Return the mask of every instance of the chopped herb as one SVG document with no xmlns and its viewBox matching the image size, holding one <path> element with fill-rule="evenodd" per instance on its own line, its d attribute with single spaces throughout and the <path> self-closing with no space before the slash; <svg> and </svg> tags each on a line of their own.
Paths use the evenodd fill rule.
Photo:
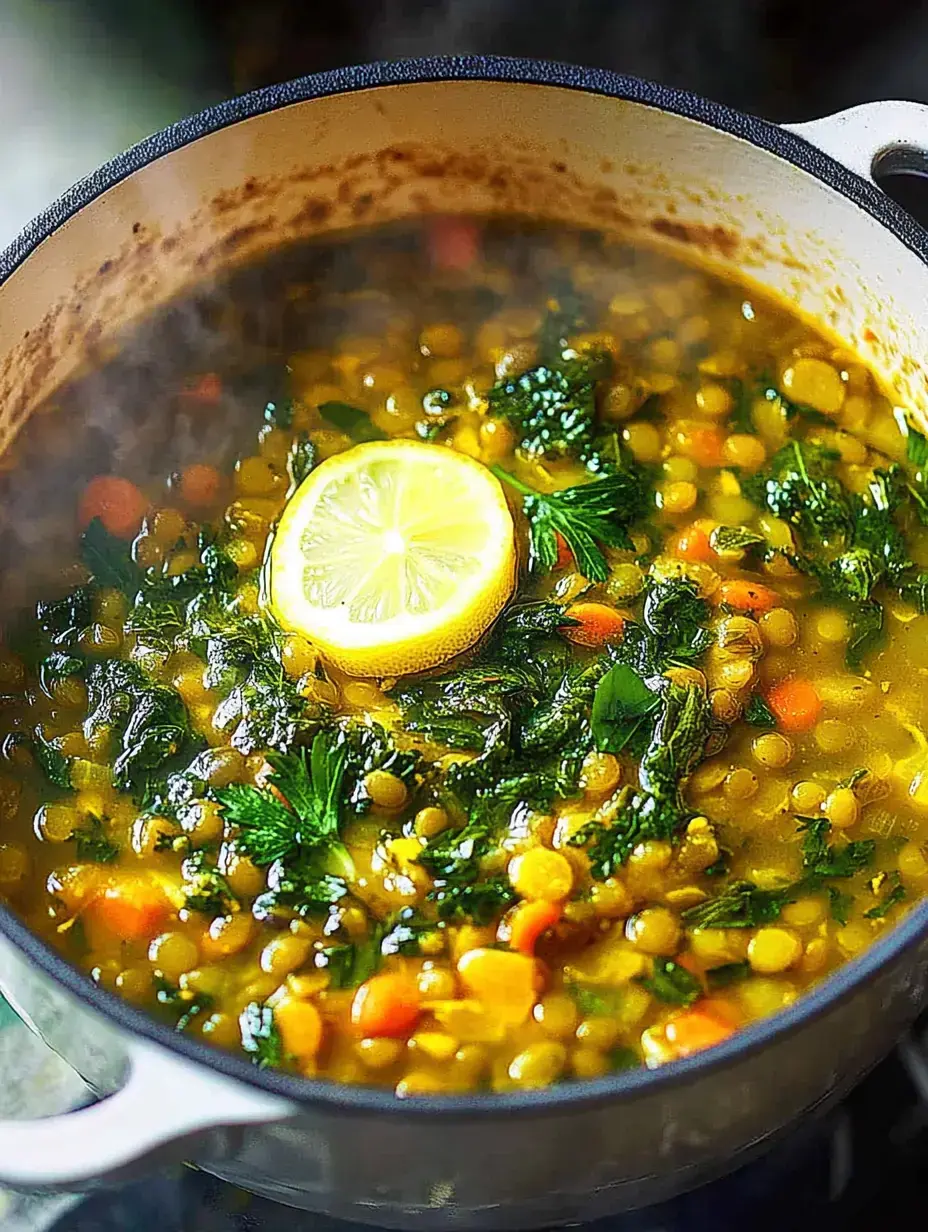
<svg viewBox="0 0 928 1232">
<path fill-rule="evenodd" d="M 273 1008 L 255 1001 L 246 1006 L 239 1019 L 242 1047 L 250 1055 L 253 1062 L 259 1069 L 279 1067 L 283 1060 L 283 1052 L 280 1034 L 275 1022 Z"/>
<path fill-rule="evenodd" d="M 884 626 L 884 611 L 882 605 L 876 602 L 868 601 L 857 605 L 851 610 L 850 617 L 851 628 L 845 654 L 846 664 L 851 671 L 856 672 L 861 670 L 864 658 L 882 642 Z"/>
<path fill-rule="evenodd" d="M 749 977 L 753 972 L 750 963 L 745 960 L 723 964 L 707 970 L 705 974 L 710 991 L 728 987 Z"/>
<path fill-rule="evenodd" d="M 538 457 L 555 458 L 570 456 L 580 457 L 591 448 L 596 414 L 595 384 L 612 372 L 612 357 L 604 352 L 585 356 L 560 360 L 552 366 L 542 365 L 501 381 L 490 390 L 487 396 L 491 414 L 507 418 L 520 435 L 520 448 L 527 454 Z"/>
<path fill-rule="evenodd" d="M 57 787 L 71 789 L 71 773 L 72 759 L 66 756 L 52 743 L 46 739 L 40 727 L 34 729 L 31 746 L 36 763 L 48 782 Z"/>
<path fill-rule="evenodd" d="M 745 708 L 744 715 L 745 721 L 753 726 L 766 729 L 772 729 L 776 727 L 776 719 L 766 701 L 758 694 L 753 694 Z"/>
<path fill-rule="evenodd" d="M 371 799 L 365 784 L 367 776 L 376 770 L 385 771 L 402 780 L 410 794 L 414 793 L 422 772 L 421 756 L 415 751 L 398 749 L 391 735 L 378 723 L 372 721 L 367 723 L 352 722 L 341 729 L 340 739 L 345 750 L 345 802 L 352 811 L 359 815 L 365 814 L 371 808 Z"/>
<path fill-rule="evenodd" d="M 90 623 L 92 619 L 91 593 L 89 587 L 78 587 L 60 600 L 46 601 L 37 603 L 36 612 L 37 622 L 40 628 L 54 646 L 71 646 Z"/>
<path fill-rule="evenodd" d="M 804 835 L 802 845 L 803 867 L 815 879 L 852 877 L 872 861 L 876 848 L 875 840 L 855 840 L 839 846 L 827 842 L 833 826 L 826 818 L 803 818 L 799 817 L 799 829 Z"/>
<path fill-rule="evenodd" d="M 650 976 L 640 976 L 637 981 L 660 1000 L 670 1004 L 690 1006 L 701 997 L 703 991 L 699 980 L 684 967 L 667 957 L 655 957 L 652 961 L 652 971 Z"/>
<path fill-rule="evenodd" d="M 157 972 L 152 978 L 158 1003 L 174 1011 L 177 1015 L 173 1026 L 176 1031 L 182 1032 L 200 1015 L 212 1009 L 215 1000 L 207 994 L 179 988 L 173 985 Z"/>
<path fill-rule="evenodd" d="M 307 433 L 300 433 L 294 440 L 290 448 L 287 458 L 287 469 L 291 489 L 295 490 L 305 479 L 316 465 L 317 457 L 316 448 Z"/>
<path fill-rule="evenodd" d="M 619 1071 L 638 1068 L 641 1064 L 641 1058 L 635 1050 L 628 1046 L 618 1046 L 610 1051 L 608 1055 L 611 1069 Z"/>
<path fill-rule="evenodd" d="M 878 875 L 874 880 L 879 883 L 878 890 L 888 889 L 878 904 L 863 913 L 865 919 L 884 919 L 893 907 L 906 900 L 907 895 L 897 870 L 892 872 Z"/>
<path fill-rule="evenodd" d="M 342 787 L 347 751 L 329 733 L 320 732 L 315 736 L 309 757 L 304 749 L 286 754 L 270 752 L 268 758 L 273 770 L 264 789 L 237 783 L 215 790 L 214 795 L 223 806 L 227 819 L 241 828 L 237 843 L 260 867 L 310 856 L 317 862 L 317 870 L 352 879 L 355 874 L 353 862 L 340 837 Z"/>
<path fill-rule="evenodd" d="M 213 917 L 226 915 L 239 911 L 239 903 L 226 880 L 205 849 L 200 849 L 185 857 L 181 867 L 186 909 Z"/>
<path fill-rule="evenodd" d="M 830 915 L 841 927 L 848 923 L 849 915 L 854 903 L 854 896 L 841 890 L 835 886 L 830 885 L 825 888 L 828 894 Z"/>
<path fill-rule="evenodd" d="M 716 897 L 684 911 L 681 918 L 689 928 L 752 928 L 775 921 L 784 907 L 798 898 L 801 892 L 794 885 L 779 889 L 761 889 L 751 881 L 740 880 L 731 883 Z"/>
<path fill-rule="evenodd" d="M 118 858 L 120 851 L 119 846 L 108 837 L 101 818 L 87 813 L 86 823 L 73 831 L 68 838 L 76 843 L 76 855 L 78 859 L 99 863 L 110 863 Z"/>
<path fill-rule="evenodd" d="M 362 983 L 378 970 L 382 961 L 383 952 L 384 930 L 380 927 L 375 927 L 369 936 L 361 941 L 329 947 L 320 952 L 325 959 L 324 968 L 329 974 L 331 987 L 340 989 L 355 987 Z"/>
<path fill-rule="evenodd" d="M 572 982 L 567 985 L 567 989 L 583 1017 L 600 1017 L 613 1018 L 621 1011 L 625 998 L 622 989 L 608 986 L 578 982 Z"/>
<path fill-rule="evenodd" d="M 490 468 L 499 479 L 524 495 L 523 510 L 529 522 L 531 545 L 530 567 L 548 570 L 554 567 L 558 556 L 557 534 L 561 536 L 573 554 L 579 572 L 591 582 L 604 582 L 608 576 L 608 565 L 600 545 L 622 548 L 632 547 L 627 531 L 629 525 L 646 512 L 648 493 L 640 472 L 623 470 L 594 481 L 543 495 L 495 464 Z"/>
<path fill-rule="evenodd" d="M 71 653 L 60 651 L 53 651 L 39 664 L 39 678 L 41 687 L 47 695 L 52 696 L 55 686 L 69 677 L 82 675 L 85 665 L 83 658 Z"/>
<path fill-rule="evenodd" d="M 329 401 L 320 405 L 318 409 L 323 418 L 354 441 L 360 443 L 387 439 L 387 435 L 373 424 L 368 413 L 361 409 L 340 401 Z"/>
</svg>

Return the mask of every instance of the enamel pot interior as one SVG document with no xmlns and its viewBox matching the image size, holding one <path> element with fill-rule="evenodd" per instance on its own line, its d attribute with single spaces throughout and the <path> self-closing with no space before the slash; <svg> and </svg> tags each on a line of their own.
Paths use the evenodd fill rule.
<svg viewBox="0 0 928 1232">
<path fill-rule="evenodd" d="M 917 412 L 928 418 L 928 377 L 914 357 L 928 354 L 928 275 L 916 230 L 873 188 L 777 127 L 634 81 L 555 66 L 479 61 L 432 61 L 328 75 L 254 95 L 177 126 L 124 156 L 76 189 L 35 224 L 2 258 L 0 294 L 0 449 L 16 466 L 15 434 L 66 378 L 112 355 L 135 324 L 187 288 L 205 282 L 292 240 L 432 212 L 512 213 L 611 231 L 652 243 L 697 263 L 733 270 L 787 298 L 801 311 L 860 352 Z M 257 1075 L 244 1063 L 179 1038 L 92 986 L 1 911 L 0 926 L 41 967 L 131 1030 L 153 1037 L 231 1074 L 291 1094 L 309 1093 L 309 1084 L 277 1075 Z M 920 908 L 891 936 L 776 1021 L 750 1029 L 708 1057 L 670 1067 L 679 1077 L 710 1069 L 779 1030 L 794 1028 L 877 971 L 883 958 L 915 944 L 925 931 L 928 913 Z M 671 1077 L 640 1073 L 584 1086 L 588 1099 Z M 386 1108 L 383 1093 L 352 1091 L 335 1096 L 344 1103 Z M 583 1098 L 576 1087 L 522 1100 L 554 1106 Z M 58 479 L 73 506 L 77 478 Z"/>
</svg>

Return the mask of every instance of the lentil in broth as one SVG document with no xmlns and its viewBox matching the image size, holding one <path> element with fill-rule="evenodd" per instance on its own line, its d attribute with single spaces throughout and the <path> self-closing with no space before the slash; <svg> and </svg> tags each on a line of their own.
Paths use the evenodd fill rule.
<svg viewBox="0 0 928 1232">
<path fill-rule="evenodd" d="M 62 458 L 89 478 L 48 540 L 60 547 L 38 604 L 11 623 L 0 663 L 4 694 L 0 889 L 31 927 L 104 986 L 207 1041 L 307 1075 L 389 1086 L 399 1095 L 538 1087 L 689 1055 L 784 1007 L 891 927 L 928 887 L 928 572 L 928 445 L 861 363 L 769 298 L 644 249 L 564 230 L 457 218 L 291 250 L 148 330 L 148 347 L 172 348 L 173 369 L 118 357 L 113 380 L 75 386 L 64 430 L 39 415 L 17 444 L 5 484 Z M 521 572 L 504 612 L 472 650 L 415 676 L 353 678 L 271 618 L 261 568 L 280 513 L 322 462 L 366 440 L 430 441 L 494 468 L 514 516 Z M 92 436 L 103 389 L 125 427 Z M 90 435 L 73 430 L 79 407 L 92 408 Z M 8 575 L 20 541 L 5 532 Z"/>
</svg>

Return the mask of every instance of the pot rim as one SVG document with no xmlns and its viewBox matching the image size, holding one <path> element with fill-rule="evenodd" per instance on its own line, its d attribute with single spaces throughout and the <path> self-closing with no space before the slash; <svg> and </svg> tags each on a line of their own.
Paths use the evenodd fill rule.
<svg viewBox="0 0 928 1232">
<path fill-rule="evenodd" d="M 213 132 L 295 103 L 367 89 L 448 81 L 508 83 L 569 89 L 633 102 L 697 122 L 746 141 L 814 176 L 867 212 L 924 263 L 928 264 L 928 233 L 882 191 L 794 133 L 770 122 L 690 93 L 634 77 L 552 61 L 488 56 L 439 56 L 373 63 L 328 71 L 263 88 L 203 110 L 138 143 L 74 185 L 32 221 L 0 256 L 0 288 L 33 251 L 73 215 L 112 187 L 149 164 Z M 643 1067 L 536 1091 L 496 1094 L 428 1096 L 400 1102 L 390 1090 L 308 1079 L 273 1070 L 259 1070 L 246 1059 L 185 1036 L 90 981 L 87 976 L 33 933 L 9 908 L 0 903 L 0 931 L 41 971 L 126 1031 L 236 1080 L 302 1104 L 321 1105 L 334 1111 L 467 1119 L 514 1115 L 538 1115 L 585 1108 L 672 1087 L 702 1077 L 791 1034 L 851 996 L 861 984 L 928 935 L 928 902 L 926 898 L 893 930 L 782 1011 L 746 1027 L 707 1052 L 651 1070 Z"/>
</svg>

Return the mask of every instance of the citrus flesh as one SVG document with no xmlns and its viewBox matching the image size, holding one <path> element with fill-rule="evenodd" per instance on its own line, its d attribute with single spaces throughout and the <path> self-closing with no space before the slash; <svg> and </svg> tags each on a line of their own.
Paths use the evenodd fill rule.
<svg viewBox="0 0 928 1232">
<path fill-rule="evenodd" d="M 484 466 L 446 447 L 395 439 L 359 445 L 328 459 L 311 472 L 287 504 L 276 532 L 269 559 L 268 590 L 271 611 L 283 627 L 306 636 L 335 666 L 350 675 L 383 677 L 411 674 L 440 664 L 474 643 L 499 613 L 512 592 L 517 571 L 513 519 L 499 482 Z"/>
</svg>

